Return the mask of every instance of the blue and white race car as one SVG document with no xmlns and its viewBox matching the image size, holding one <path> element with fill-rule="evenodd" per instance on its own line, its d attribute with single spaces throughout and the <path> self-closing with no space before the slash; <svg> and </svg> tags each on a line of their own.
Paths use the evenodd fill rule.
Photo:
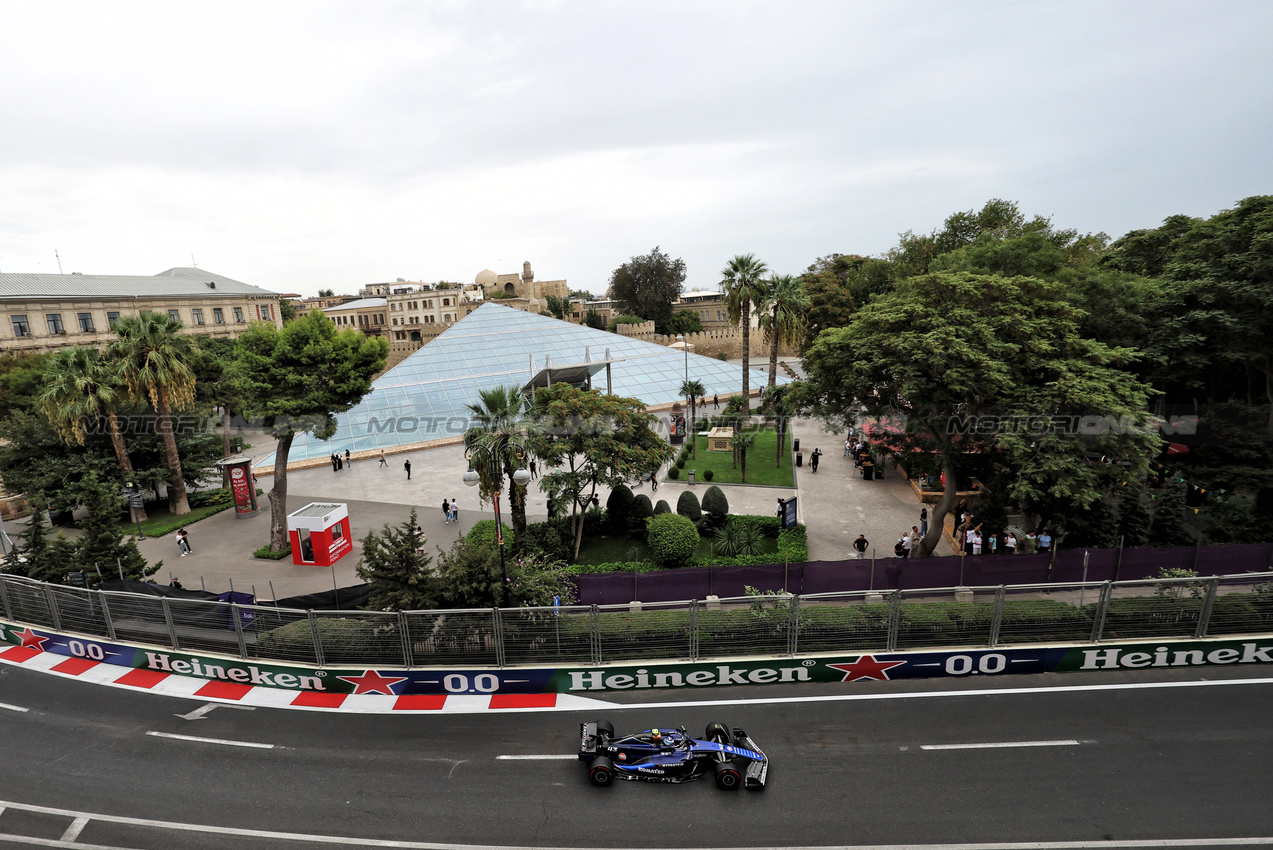
<svg viewBox="0 0 1273 850">
<path fill-rule="evenodd" d="M 588 764 L 588 776 L 595 786 L 609 786 L 615 778 L 656 782 L 677 783 L 695 780 L 711 773 L 720 789 L 733 790 L 741 786 L 758 789 L 765 786 L 769 761 L 744 730 L 715 723 L 707 725 L 703 740 L 691 738 L 684 727 L 673 729 L 651 729 L 618 738 L 611 723 L 605 721 L 581 723 L 581 745 L 578 758 Z"/>
</svg>

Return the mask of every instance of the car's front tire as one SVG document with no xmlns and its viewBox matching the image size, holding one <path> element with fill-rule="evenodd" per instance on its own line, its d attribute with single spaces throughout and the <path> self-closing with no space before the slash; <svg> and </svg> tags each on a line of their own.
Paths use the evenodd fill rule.
<svg viewBox="0 0 1273 850">
<path fill-rule="evenodd" d="M 735 790 L 741 786 L 742 782 L 742 776 L 731 761 L 726 761 L 716 765 L 715 772 L 715 778 L 718 788 L 728 791 Z"/>
<path fill-rule="evenodd" d="M 608 758 L 600 756 L 592 760 L 589 770 L 589 778 L 592 784 L 601 787 L 606 787 L 612 784 L 614 777 L 614 767 L 612 761 Z"/>
<path fill-rule="evenodd" d="M 717 743 L 725 744 L 729 744 L 731 740 L 731 735 L 728 727 L 724 724 L 714 722 L 709 724 L 706 728 L 705 733 L 705 740 Z"/>
</svg>

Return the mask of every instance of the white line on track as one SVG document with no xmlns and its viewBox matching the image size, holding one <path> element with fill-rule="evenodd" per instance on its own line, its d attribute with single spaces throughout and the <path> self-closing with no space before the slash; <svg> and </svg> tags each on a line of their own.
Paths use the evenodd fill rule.
<svg viewBox="0 0 1273 850">
<path fill-rule="evenodd" d="M 256 838 L 265 838 L 362 847 L 388 847 L 412 850 L 563 850 L 558 848 L 497 845 L 454 844 L 283 832 L 174 822 L 100 814 L 0 801 L 0 811 L 7 807 L 23 811 L 154 829 Z M 1242 838 L 1118 840 L 1112 839 L 1073 841 L 990 842 L 985 843 L 836 845 L 816 846 L 792 845 L 784 847 L 752 847 L 745 850 L 1107 850 L 1111 848 L 1154 848 L 1255 846 L 1273 844 L 1273 837 L 1248 837 Z M 74 844 L 21 837 L 28 842 L 48 846 L 94 848 L 98 845 Z M 17 840 L 18 836 L 0 835 L 0 841 Z M 722 850 L 744 850 L 740 848 L 722 848 Z M 586 846 L 571 850 L 589 850 Z"/>
<path fill-rule="evenodd" d="M 27 712 L 30 710 L 24 707 L 13 705 L 5 703 L 0 703 L 0 709 L 4 709 L 13 711 L 18 712 Z"/>
<path fill-rule="evenodd" d="M 1051 740 L 1046 741 L 989 742 L 985 743 L 943 744 L 921 745 L 920 750 L 960 750 L 990 748 L 1020 748 L 1039 747 L 1076 746 L 1082 743 L 1077 740 Z"/>
<path fill-rule="evenodd" d="M 536 755 L 500 755 L 495 758 L 498 760 L 575 760 L 579 757 L 574 754 L 538 754 Z"/>
<path fill-rule="evenodd" d="M 274 749 L 275 745 L 266 743 L 250 742 L 211 738 L 153 731 L 149 731 L 145 734 L 150 736 L 196 742 L 262 749 Z"/>
<path fill-rule="evenodd" d="M 74 842 L 90 821 L 87 817 L 80 816 L 74 819 L 65 831 L 59 840 L 62 842 Z"/>
</svg>

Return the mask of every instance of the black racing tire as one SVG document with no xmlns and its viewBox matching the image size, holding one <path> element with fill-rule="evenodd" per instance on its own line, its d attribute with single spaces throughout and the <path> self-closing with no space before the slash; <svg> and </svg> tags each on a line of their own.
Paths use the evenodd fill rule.
<svg viewBox="0 0 1273 850">
<path fill-rule="evenodd" d="M 743 781 L 742 776 L 732 761 L 726 761 L 716 765 L 715 770 L 715 779 L 718 789 L 729 791 L 736 790 L 743 785 Z"/>
<path fill-rule="evenodd" d="M 731 734 L 729 729 L 725 724 L 713 722 L 707 725 L 705 733 L 705 740 L 717 743 L 728 744 L 731 742 Z"/>
<path fill-rule="evenodd" d="M 609 721 L 599 720 L 596 722 L 598 733 L 603 734 L 610 738 L 614 738 L 614 727 Z"/>
<path fill-rule="evenodd" d="M 612 761 L 608 758 L 600 756 L 592 760 L 588 771 L 589 778 L 593 785 L 600 787 L 606 787 L 612 784 L 614 780 L 614 767 Z"/>
</svg>

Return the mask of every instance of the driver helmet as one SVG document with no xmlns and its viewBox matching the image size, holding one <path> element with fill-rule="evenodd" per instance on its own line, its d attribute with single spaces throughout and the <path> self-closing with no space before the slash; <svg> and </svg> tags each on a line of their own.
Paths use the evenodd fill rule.
<svg viewBox="0 0 1273 850">
<path fill-rule="evenodd" d="M 663 743 L 663 733 L 658 729 L 656 728 L 651 730 L 652 741 L 657 746 L 661 746 Z"/>
</svg>

